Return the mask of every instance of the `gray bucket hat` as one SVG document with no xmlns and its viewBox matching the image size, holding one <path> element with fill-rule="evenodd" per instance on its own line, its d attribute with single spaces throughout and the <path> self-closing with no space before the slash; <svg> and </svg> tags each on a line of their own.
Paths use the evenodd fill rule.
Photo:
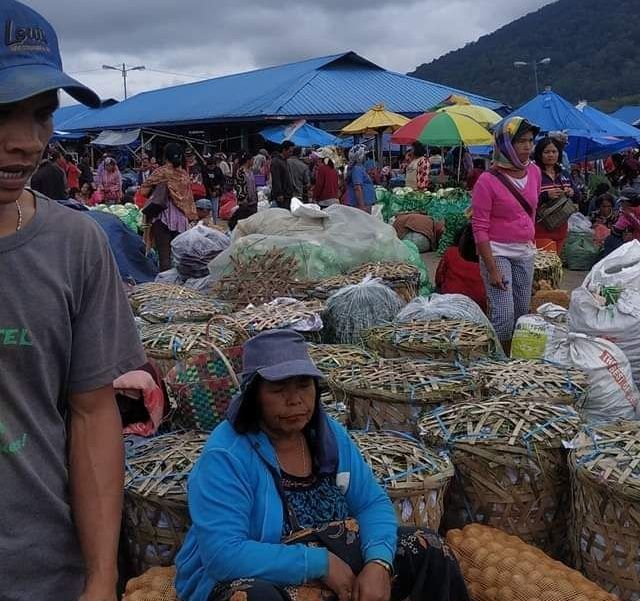
<svg viewBox="0 0 640 601">
<path fill-rule="evenodd" d="M 317 378 L 322 378 L 323 374 L 317 369 L 308 352 L 305 339 L 299 332 L 288 329 L 266 331 L 252 338 L 245 343 L 243 349 L 243 368 L 242 377 L 243 383 L 251 379 L 257 374 L 269 381 L 279 381 L 298 376 L 305 376 Z"/>
<path fill-rule="evenodd" d="M 323 375 L 314 364 L 308 352 L 306 342 L 303 336 L 294 330 L 285 329 L 267 331 L 259 334 L 247 341 L 243 347 L 243 370 L 241 374 L 241 388 L 228 407 L 226 414 L 227 418 L 233 425 L 245 400 L 245 395 L 257 375 L 268 381 L 276 382 L 294 377 L 306 376 L 321 379 Z"/>
</svg>

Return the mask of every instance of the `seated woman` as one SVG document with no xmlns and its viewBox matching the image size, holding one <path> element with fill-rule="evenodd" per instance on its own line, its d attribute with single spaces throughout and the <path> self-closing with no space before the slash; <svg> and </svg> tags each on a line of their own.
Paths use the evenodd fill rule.
<svg viewBox="0 0 640 601">
<path fill-rule="evenodd" d="M 619 200 L 620 206 L 620 211 L 617 219 L 615 223 L 611 228 L 611 234 L 604 242 L 604 254 L 606 255 L 619 247 L 623 244 L 634 239 L 640 240 L 640 193 L 637 193 L 634 188 L 626 187 L 621 192 L 622 196 Z"/>
<path fill-rule="evenodd" d="M 478 263 L 465 260 L 462 256 L 459 247 L 462 231 L 453 244 L 447 248 L 438 265 L 435 276 L 435 283 L 438 292 L 442 294 L 463 294 L 475 301 L 486 314 L 487 311 L 487 302 L 485 286 L 480 273 L 480 268 Z"/>
<path fill-rule="evenodd" d="M 193 524 L 176 559 L 176 588 L 181 601 L 255 601 L 332 600 L 385 601 L 408 598 L 438 601 L 468 601 L 467 590 L 453 555 L 433 532 L 398 527 L 392 505 L 346 431 L 322 410 L 318 381 L 322 376 L 309 357 L 303 336 L 291 330 L 274 330 L 260 334 L 245 343 L 241 391 L 229 407 L 226 420 L 213 431 L 190 477 L 188 492 L 189 509 Z"/>
<path fill-rule="evenodd" d="M 608 193 L 604 193 L 596 199 L 595 203 L 596 209 L 591 213 L 590 218 L 593 225 L 602 225 L 608 228 L 614 226 L 618 218 L 618 212 L 614 210 L 614 203 L 615 201 L 614 196 Z"/>
</svg>

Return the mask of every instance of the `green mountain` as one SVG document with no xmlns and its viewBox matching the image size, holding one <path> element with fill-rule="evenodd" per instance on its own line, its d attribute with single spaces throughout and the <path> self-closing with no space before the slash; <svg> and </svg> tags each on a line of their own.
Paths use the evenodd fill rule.
<svg viewBox="0 0 640 601">
<path fill-rule="evenodd" d="M 640 94 L 640 0 L 559 0 L 521 18 L 478 40 L 419 67 L 409 75 L 473 91 L 503 101 L 516 107 L 531 98 L 535 93 L 533 61 L 549 57 L 552 62 L 538 67 L 539 86 L 551 85 L 552 89 L 574 103 L 585 98 L 592 104 L 613 99 L 607 107 L 616 108 L 615 98 Z M 516 68 L 513 61 L 529 62 L 529 66 Z"/>
</svg>

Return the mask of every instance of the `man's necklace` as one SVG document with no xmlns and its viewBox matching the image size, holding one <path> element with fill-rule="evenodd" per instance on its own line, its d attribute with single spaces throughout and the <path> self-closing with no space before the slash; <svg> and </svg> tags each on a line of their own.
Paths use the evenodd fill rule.
<svg viewBox="0 0 640 601">
<path fill-rule="evenodd" d="M 18 213 L 18 217 L 16 229 L 16 232 L 20 231 L 22 227 L 23 219 L 23 215 L 21 206 L 18 200 L 15 201 Z"/>
</svg>

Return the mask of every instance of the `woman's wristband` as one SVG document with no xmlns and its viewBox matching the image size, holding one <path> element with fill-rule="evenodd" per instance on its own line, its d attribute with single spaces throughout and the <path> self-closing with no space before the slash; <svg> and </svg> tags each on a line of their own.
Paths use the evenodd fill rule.
<svg viewBox="0 0 640 601">
<path fill-rule="evenodd" d="M 379 559 L 372 559 L 367 563 L 371 563 L 379 565 L 385 569 L 388 573 L 391 578 L 395 577 L 394 576 L 394 571 L 393 566 L 389 563 L 383 560 Z"/>
</svg>

